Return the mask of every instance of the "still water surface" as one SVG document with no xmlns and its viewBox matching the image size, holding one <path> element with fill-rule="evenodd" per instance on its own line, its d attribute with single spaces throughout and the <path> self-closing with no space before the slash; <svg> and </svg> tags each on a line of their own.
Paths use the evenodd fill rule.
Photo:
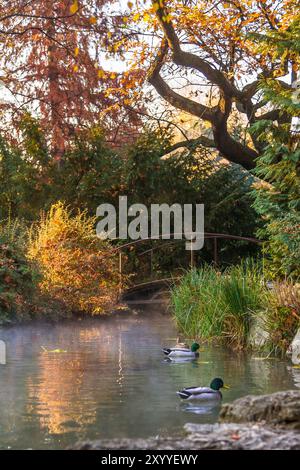
<svg viewBox="0 0 300 470">
<path fill-rule="evenodd" d="M 54 325 L 36 324 L 0 329 L 0 339 L 5 340 L 7 347 L 7 365 L 0 365 L 0 448 L 26 449 L 65 448 L 79 440 L 121 437 L 142 437 L 154 435 L 179 433 L 186 422 L 210 423 L 217 420 L 218 410 L 181 403 L 174 392 L 183 386 L 208 385 L 213 377 L 220 376 L 232 387 L 222 394 L 226 402 L 247 394 L 260 394 L 287 389 L 300 388 L 300 370 L 293 368 L 288 361 L 274 359 L 261 361 L 254 355 L 237 354 L 220 347 L 204 345 L 198 362 L 170 363 L 165 361 L 160 350 L 162 346 L 173 344 L 176 338 L 176 329 L 169 315 L 152 307 L 141 314 L 121 315 L 108 319 L 92 319 L 66 322 Z M 43 350 L 61 349 L 67 352 L 51 353 Z"/>
</svg>

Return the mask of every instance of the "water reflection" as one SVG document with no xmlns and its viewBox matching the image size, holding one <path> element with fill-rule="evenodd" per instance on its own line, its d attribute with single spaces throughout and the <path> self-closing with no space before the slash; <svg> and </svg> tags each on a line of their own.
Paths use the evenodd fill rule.
<svg viewBox="0 0 300 470">
<path fill-rule="evenodd" d="M 215 404 L 209 403 L 202 404 L 192 403 L 181 403 L 180 407 L 183 412 L 199 415 L 204 418 L 203 422 L 212 421 L 216 421 L 218 417 L 218 416 L 221 406 L 219 403 Z"/>
<path fill-rule="evenodd" d="M 164 361 L 172 364 L 181 363 L 192 363 L 197 364 L 197 359 L 193 358 L 189 358 L 179 357 L 177 358 L 168 358 L 164 359 Z"/>
<path fill-rule="evenodd" d="M 175 391 L 188 386 L 209 385 L 212 377 L 221 376 L 232 388 L 223 392 L 224 401 L 229 401 L 249 393 L 259 394 L 300 387 L 300 371 L 291 367 L 289 362 L 278 360 L 257 360 L 250 355 L 234 353 L 220 347 L 205 346 L 198 360 L 165 361 L 160 349 L 176 336 L 176 329 L 168 315 L 148 309 L 141 316 L 135 315 L 99 320 L 72 321 L 57 325 L 45 325 L 37 324 L 0 330 L 0 338 L 7 342 L 7 366 L 0 366 L 0 448 L 64 448 L 80 439 L 94 439 L 116 437 L 141 437 L 160 434 L 179 432 L 186 422 L 212 423 L 217 420 L 219 408 L 189 403 L 181 403 Z M 54 353 L 49 352 L 57 349 L 67 351 Z"/>
</svg>

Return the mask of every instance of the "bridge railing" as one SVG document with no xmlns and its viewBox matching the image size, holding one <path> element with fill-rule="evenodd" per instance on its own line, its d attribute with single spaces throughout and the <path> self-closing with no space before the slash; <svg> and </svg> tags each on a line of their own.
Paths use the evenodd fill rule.
<svg viewBox="0 0 300 470">
<path fill-rule="evenodd" d="M 153 252 L 167 246 L 165 245 L 173 245 L 180 242 L 186 242 L 187 238 L 175 239 L 171 239 L 169 238 L 175 235 L 183 235 L 181 234 L 163 234 L 158 238 L 143 238 L 119 245 L 113 249 L 113 253 L 118 253 L 119 259 L 119 292 L 121 295 L 123 284 L 123 252 L 133 246 L 147 242 L 160 240 L 163 242 L 156 246 L 146 250 L 138 255 L 139 257 L 150 253 L 150 272 L 152 275 L 153 269 Z M 194 236 L 199 235 L 203 235 L 205 240 L 208 239 L 213 239 L 213 261 L 216 267 L 219 263 L 218 252 L 218 240 L 222 239 L 242 241 L 261 245 L 262 241 L 252 237 L 236 236 L 238 235 L 215 233 L 205 232 L 204 234 L 200 233 L 193 233 Z M 194 255 L 194 250 L 192 249 L 188 251 L 190 268 L 193 268 L 195 264 Z M 151 282 L 157 282 L 157 278 L 156 280 Z"/>
</svg>

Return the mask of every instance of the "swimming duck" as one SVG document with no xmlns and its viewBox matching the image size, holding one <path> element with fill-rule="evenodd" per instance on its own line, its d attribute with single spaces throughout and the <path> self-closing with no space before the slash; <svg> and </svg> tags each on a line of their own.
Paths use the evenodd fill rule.
<svg viewBox="0 0 300 470">
<path fill-rule="evenodd" d="M 177 392 L 177 394 L 180 398 L 188 400 L 193 400 L 212 401 L 218 402 L 222 399 L 222 395 L 220 391 L 221 388 L 226 387 L 222 379 L 220 378 L 214 378 L 211 383 L 209 387 L 189 387 Z"/>
<path fill-rule="evenodd" d="M 197 352 L 200 347 L 201 346 L 197 343 L 193 343 L 190 349 L 177 346 L 173 348 L 163 348 L 162 350 L 165 355 L 169 358 L 175 358 L 179 357 L 188 358 L 195 358 L 199 356 L 199 353 Z"/>
</svg>

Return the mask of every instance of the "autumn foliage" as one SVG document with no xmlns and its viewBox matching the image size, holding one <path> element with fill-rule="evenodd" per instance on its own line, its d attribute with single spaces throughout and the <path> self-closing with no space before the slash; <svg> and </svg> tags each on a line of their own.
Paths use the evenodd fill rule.
<svg viewBox="0 0 300 470">
<path fill-rule="evenodd" d="M 198 144 L 214 147 L 228 160 L 241 165 L 248 170 L 255 168 L 255 160 L 260 154 L 265 143 L 258 141 L 254 134 L 250 138 L 247 132 L 250 125 L 265 119 L 290 123 L 291 116 L 282 115 L 278 108 L 268 106 L 268 101 L 263 99 L 260 90 L 260 80 L 267 78 L 276 78 L 280 80 L 290 74 L 289 80 L 284 81 L 287 91 L 292 89 L 291 81 L 295 80 L 298 68 L 297 57 L 287 48 L 283 55 L 275 59 L 270 49 L 258 49 L 252 35 L 264 35 L 269 31 L 276 31 L 280 34 L 289 29 L 292 19 L 299 15 L 299 3 L 294 0 L 282 0 L 275 2 L 271 0 L 255 1 L 250 0 L 222 1 L 205 0 L 201 1 L 152 0 L 148 2 L 128 2 L 128 14 L 122 47 L 133 51 L 132 66 L 139 70 L 144 70 L 145 77 L 153 87 L 168 109 L 173 109 L 173 116 L 180 110 L 208 123 L 211 129 L 209 140 L 199 133 Z M 236 126 L 230 126 L 231 117 L 237 112 L 239 118 L 239 122 L 243 129 L 242 135 L 237 135 Z M 184 138 L 183 146 L 187 144 Z"/>
<path fill-rule="evenodd" d="M 41 128 L 47 133 L 47 141 L 54 159 L 60 162 L 78 130 L 100 122 L 112 141 L 129 139 L 130 130 L 139 123 L 138 116 L 119 106 L 128 94 L 119 85 L 119 74 L 105 64 L 105 55 L 109 50 L 112 36 L 116 42 L 121 38 L 116 22 L 111 21 L 104 8 L 112 2 L 105 0 L 89 0 L 73 1 L 43 0 L 32 2 L 24 0 L 14 0 L 0 5 L 0 61 L 1 73 L 0 80 L 5 96 L 0 108 L 5 114 L 5 119 L 2 119 L 1 126 L 13 139 L 17 136 L 10 130 L 12 122 L 16 127 L 25 110 L 39 117 Z"/>
<path fill-rule="evenodd" d="M 85 211 L 72 215 L 69 209 L 60 202 L 52 206 L 50 211 L 47 215 L 42 217 L 37 227 L 32 233 L 29 248 L 29 258 L 35 261 L 39 264 L 43 277 L 40 286 L 42 291 L 63 302 L 67 308 L 74 312 L 83 312 L 91 314 L 101 314 L 108 310 L 115 303 L 118 291 L 117 287 L 118 279 L 116 258 L 111 255 L 109 245 L 96 237 L 94 228 L 95 220 L 87 215 Z"/>
</svg>

